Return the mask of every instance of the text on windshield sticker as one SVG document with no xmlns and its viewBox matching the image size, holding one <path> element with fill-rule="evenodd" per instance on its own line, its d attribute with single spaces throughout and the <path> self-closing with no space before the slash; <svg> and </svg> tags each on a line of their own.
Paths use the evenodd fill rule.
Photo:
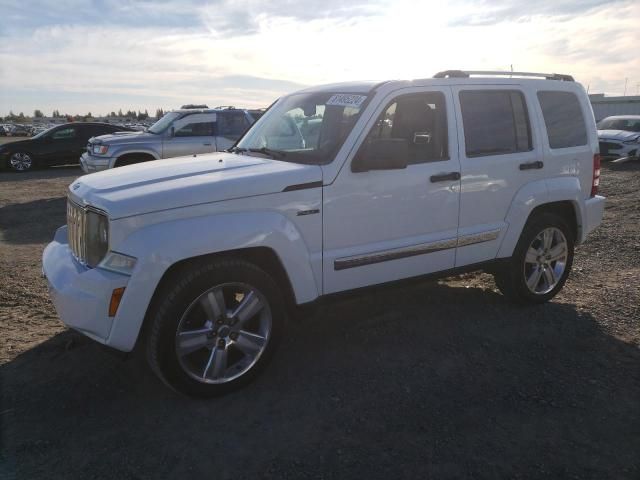
<svg viewBox="0 0 640 480">
<path fill-rule="evenodd" d="M 326 103 L 327 106 L 339 106 L 348 107 L 359 108 L 367 97 L 363 95 L 345 94 L 334 94 Z"/>
</svg>

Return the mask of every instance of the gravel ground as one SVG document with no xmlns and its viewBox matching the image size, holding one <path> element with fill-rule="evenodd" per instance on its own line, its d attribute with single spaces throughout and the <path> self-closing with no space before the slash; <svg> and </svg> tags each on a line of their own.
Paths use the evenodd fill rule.
<svg viewBox="0 0 640 480">
<path fill-rule="evenodd" d="M 259 380 L 240 392 L 212 401 L 190 400 L 168 390 L 136 360 L 124 361 L 61 325 L 48 299 L 45 282 L 40 278 L 40 254 L 57 226 L 64 223 L 65 188 L 80 172 L 75 168 L 58 168 L 21 175 L 0 173 L 0 352 L 1 406 L 0 477 L 25 479 L 158 478 L 473 478 L 640 478 L 640 164 L 605 165 L 601 189 L 608 198 L 604 223 L 576 253 L 573 272 L 562 293 L 549 305 L 521 308 L 506 303 L 487 274 L 470 274 L 441 280 L 406 283 L 335 299 L 301 322 L 293 324 L 274 361 Z"/>
</svg>

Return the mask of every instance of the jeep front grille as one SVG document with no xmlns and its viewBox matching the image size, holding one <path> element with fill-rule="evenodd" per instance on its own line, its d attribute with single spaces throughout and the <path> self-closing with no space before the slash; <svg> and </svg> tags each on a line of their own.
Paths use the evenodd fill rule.
<svg viewBox="0 0 640 480">
<path fill-rule="evenodd" d="M 69 246 L 75 258 L 82 264 L 86 264 L 87 251 L 86 244 L 86 210 L 69 200 L 67 200 L 67 215 L 68 237 Z"/>
</svg>

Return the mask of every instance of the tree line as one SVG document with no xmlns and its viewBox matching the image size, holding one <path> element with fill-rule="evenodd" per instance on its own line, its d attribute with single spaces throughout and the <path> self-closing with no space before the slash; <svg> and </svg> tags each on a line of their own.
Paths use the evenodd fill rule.
<svg viewBox="0 0 640 480">
<path fill-rule="evenodd" d="M 140 111 L 128 110 L 124 112 L 120 108 L 117 112 L 113 111 L 106 115 L 106 117 L 113 118 L 130 118 L 142 121 L 150 118 L 148 111 L 145 108 L 144 112 Z M 20 123 L 29 120 L 46 117 L 45 116 L 41 109 L 35 109 L 32 116 L 27 116 L 22 112 L 15 114 L 12 110 L 6 117 L 0 117 L 5 121 L 16 122 Z M 51 118 L 64 118 L 68 121 L 85 121 L 94 118 L 91 112 L 89 112 L 85 115 L 71 115 L 66 113 L 62 114 L 57 109 L 52 112 Z M 165 112 L 161 107 L 156 110 L 155 118 L 161 118 Z"/>
</svg>

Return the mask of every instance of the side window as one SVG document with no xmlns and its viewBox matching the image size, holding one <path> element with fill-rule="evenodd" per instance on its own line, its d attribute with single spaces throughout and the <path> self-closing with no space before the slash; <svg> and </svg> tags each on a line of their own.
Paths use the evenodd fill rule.
<svg viewBox="0 0 640 480">
<path fill-rule="evenodd" d="M 174 134 L 175 137 L 189 137 L 210 136 L 214 136 L 213 129 L 213 122 L 209 120 L 210 121 L 199 121 L 188 123 L 176 130 Z"/>
<path fill-rule="evenodd" d="M 446 105 L 444 94 L 438 92 L 431 93 L 409 94 L 398 97 L 389 104 L 379 117 L 369 133 L 366 141 L 378 139 L 404 139 L 408 141 L 409 149 L 409 164 L 414 164 L 448 159 L 448 143 Z"/>
<path fill-rule="evenodd" d="M 542 91 L 537 94 L 542 111 L 546 127 L 550 148 L 555 149 L 586 145 L 587 143 L 587 133 L 581 107 L 578 99 L 576 95 L 570 92 L 548 91 Z"/>
<path fill-rule="evenodd" d="M 58 130 L 52 134 L 51 138 L 54 140 L 72 139 L 75 138 L 76 134 L 76 129 L 73 127 L 69 127 Z"/>
<path fill-rule="evenodd" d="M 523 94 L 518 91 L 475 90 L 459 92 L 465 139 L 466 157 L 473 157 L 506 154 L 532 150 L 531 130 L 526 105 Z"/>
<path fill-rule="evenodd" d="M 104 135 L 112 132 L 111 128 L 103 126 L 95 125 L 85 125 L 81 133 L 81 136 L 88 139 L 89 138 L 96 136 Z"/>
<path fill-rule="evenodd" d="M 250 124 L 244 112 L 226 112 L 218 114 L 218 135 L 222 136 L 237 137 L 243 134 Z"/>
</svg>

